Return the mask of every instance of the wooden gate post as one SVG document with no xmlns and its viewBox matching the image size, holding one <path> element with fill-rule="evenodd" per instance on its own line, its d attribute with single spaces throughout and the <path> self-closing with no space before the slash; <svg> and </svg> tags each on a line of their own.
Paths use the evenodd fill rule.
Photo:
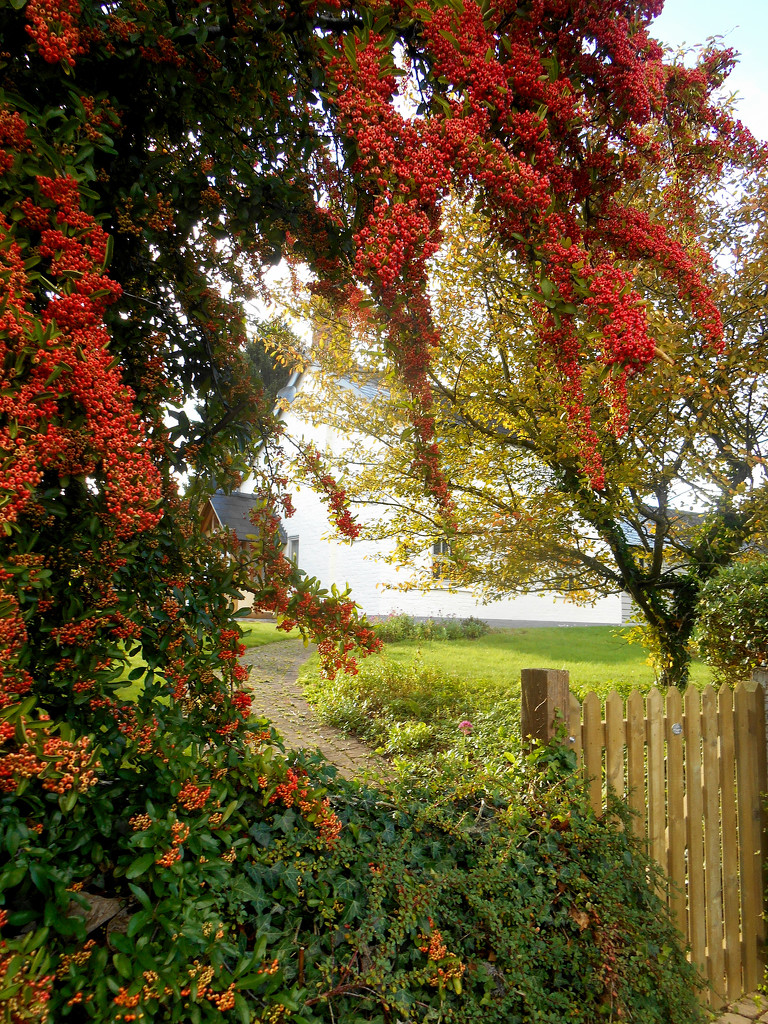
<svg viewBox="0 0 768 1024">
<path fill-rule="evenodd" d="M 568 731 L 569 725 L 570 699 L 569 676 L 568 670 L 534 669 L 522 669 L 521 674 L 521 732 L 524 746 L 530 746 L 530 740 L 539 740 L 546 743 L 552 740 L 557 722 L 562 722 Z"/>
<path fill-rule="evenodd" d="M 763 689 L 764 714 L 766 742 L 766 751 L 768 755 L 768 668 L 760 667 L 752 670 L 752 680 L 756 683 L 762 685 Z"/>
</svg>

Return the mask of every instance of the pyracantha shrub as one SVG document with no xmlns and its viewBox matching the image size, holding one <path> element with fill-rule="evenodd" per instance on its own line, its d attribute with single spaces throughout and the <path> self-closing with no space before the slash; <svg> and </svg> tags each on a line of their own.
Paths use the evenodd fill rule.
<svg viewBox="0 0 768 1024">
<path fill-rule="evenodd" d="M 541 366 L 564 396 L 585 477 L 599 489 L 602 468 L 581 386 L 583 364 L 597 361 L 613 378 L 601 400 L 621 425 L 622 381 L 645 367 L 655 350 L 632 286 L 632 264 L 650 261 L 674 284 L 707 345 L 718 345 L 719 319 L 700 277 L 665 236 L 615 200 L 621 183 L 655 154 L 642 126 L 662 111 L 693 149 L 734 134 L 710 100 L 723 71 L 716 61 L 691 73 L 668 67 L 647 31 L 657 0 L 564 0 L 521 6 L 512 0 L 484 10 L 474 2 L 252 4 L 238 0 L 180 3 L 151 0 L 18 0 L 0 6 L 0 773 L 2 789 L 2 999 L 18 1020 L 184 1020 L 322 1018 L 350 984 L 345 1019 L 354 1019 L 372 989 L 373 1018 L 392 1016 L 384 984 L 391 941 L 408 947 L 396 970 L 418 988 L 418 1013 L 431 1014 L 447 999 L 462 1019 L 461 984 L 496 1000 L 495 966 L 472 973 L 476 955 L 437 911 L 407 924 L 354 850 L 375 842 L 374 868 L 402 823 L 368 797 L 337 796 L 250 733 L 234 606 L 243 594 L 255 608 L 295 621 L 320 647 L 331 673 L 377 643 L 347 594 L 325 594 L 283 557 L 277 517 L 290 508 L 281 471 L 269 465 L 278 434 L 271 387 L 247 352 L 249 303 L 267 291 L 266 270 L 284 256 L 309 267 L 315 289 L 343 309 L 356 293 L 370 296 L 409 396 L 415 468 L 443 507 L 451 506 L 434 436 L 428 366 L 437 337 L 426 287 L 425 267 L 440 243 L 440 207 L 450 191 L 478 196 L 500 240 L 524 258 L 540 315 Z M 206 495 L 237 486 L 259 464 L 253 545 L 201 535 Z M 618 941 L 607 913 L 582 930 L 603 958 L 582 1004 L 624 999 L 607 965 Z M 572 308 L 587 307 L 598 343 L 575 334 Z M 340 526 L 350 528 L 342 489 L 328 484 L 329 505 Z M 665 999 L 657 954 L 646 949 L 654 982 L 649 1000 Z M 406 842 L 409 873 L 438 855 Z M 339 921 L 362 939 L 346 960 Z M 516 996 L 504 988 L 497 1000 L 510 1021 Z M 393 919 L 392 940 L 380 936 L 381 906 Z M 580 925 L 556 923 L 577 938 Z"/>
</svg>

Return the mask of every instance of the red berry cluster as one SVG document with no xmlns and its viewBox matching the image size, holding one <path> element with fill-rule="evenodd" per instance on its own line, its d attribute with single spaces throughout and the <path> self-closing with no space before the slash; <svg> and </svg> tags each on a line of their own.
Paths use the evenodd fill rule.
<svg viewBox="0 0 768 1024">
<path fill-rule="evenodd" d="M 185 810 L 190 811 L 202 809 L 210 797 L 211 789 L 210 785 L 206 786 L 201 786 L 192 781 L 187 781 L 182 787 L 177 796 L 177 801 Z"/>
<path fill-rule="evenodd" d="M 33 680 L 28 670 L 20 664 L 28 639 L 28 634 L 17 596 L 11 592 L 10 585 L 14 576 L 8 571 L 0 568 L 0 594 L 4 607 L 3 614 L 0 618 L 0 710 L 10 707 L 31 690 Z"/>
<path fill-rule="evenodd" d="M 47 63 L 63 62 L 70 66 L 74 66 L 76 56 L 84 52 L 84 48 L 81 43 L 78 21 L 81 14 L 81 9 L 78 0 L 28 0 L 24 11 L 29 22 L 27 31 L 37 44 L 40 54 Z"/>
<path fill-rule="evenodd" d="M 315 446 L 310 443 L 301 446 L 297 459 L 301 473 L 310 480 L 323 499 L 328 503 L 333 521 L 341 534 L 352 541 L 359 536 L 360 527 L 351 516 L 347 494 L 328 470 Z"/>
<path fill-rule="evenodd" d="M 26 197 L 20 205 L 25 217 L 21 224 L 37 242 L 37 253 L 48 262 L 48 277 L 55 287 L 39 317 L 46 330 L 42 341 L 33 342 L 32 290 L 26 277 L 15 230 L 4 217 L 0 219 L 0 273 L 10 298 L 0 324 L 0 352 L 6 359 L 0 378 L 6 398 L 0 399 L 0 440 L 15 456 L 0 468 L 0 513 L 8 523 L 16 519 L 47 470 L 54 470 L 62 478 L 99 475 L 108 510 L 115 518 L 115 536 L 125 537 L 154 526 L 161 518 L 155 507 L 160 478 L 148 454 L 143 427 L 133 408 L 133 393 L 123 385 L 109 353 L 109 337 L 103 324 L 104 309 L 119 293 L 119 287 L 101 272 L 107 248 L 107 235 L 81 207 L 79 184 L 70 176 L 54 177 L 36 176 L 37 200 Z M 18 123 L 14 122 L 16 146 L 22 143 Z M 79 415 L 84 419 L 80 427 L 68 426 Z"/>
<path fill-rule="evenodd" d="M 737 127 L 725 123 L 707 103 L 714 84 L 722 80 L 722 53 L 696 72 L 696 83 L 664 68 L 662 50 L 643 27 L 616 11 L 613 0 L 596 0 L 588 5 L 534 5 L 523 13 L 507 1 L 492 20 L 474 0 L 458 6 L 415 3 L 411 11 L 432 64 L 433 79 L 447 84 L 446 94 L 422 117 L 404 113 L 388 43 L 372 33 L 339 46 L 328 66 L 340 131 L 350 150 L 352 170 L 362 176 L 372 200 L 356 241 L 355 272 L 370 288 L 384 312 L 389 344 L 417 407 L 415 464 L 434 493 L 447 503 L 429 409 L 431 394 L 426 377 L 432 345 L 437 341 L 425 288 L 427 263 L 439 243 L 440 206 L 451 188 L 478 196 L 498 237 L 527 264 L 540 297 L 538 322 L 544 358 L 559 377 L 587 474 L 597 488 L 603 475 L 583 382 L 584 364 L 592 359 L 615 368 L 601 392 L 613 430 L 619 435 L 626 421 L 626 381 L 651 360 L 656 347 L 631 279 L 618 267 L 618 259 L 652 262 L 679 285 L 706 337 L 715 344 L 722 331 L 717 312 L 693 262 L 660 225 L 614 201 L 619 188 L 637 176 L 642 162 L 659 162 L 659 145 L 642 126 L 666 110 L 670 91 L 699 88 L 699 121 L 733 137 Z M 593 214 L 588 226 L 582 214 L 586 203 Z M 546 294 L 537 285 L 543 275 L 549 283 Z M 597 349 L 590 348 L 589 336 L 601 338 Z M 593 330 L 576 329 L 586 317 Z"/>
</svg>

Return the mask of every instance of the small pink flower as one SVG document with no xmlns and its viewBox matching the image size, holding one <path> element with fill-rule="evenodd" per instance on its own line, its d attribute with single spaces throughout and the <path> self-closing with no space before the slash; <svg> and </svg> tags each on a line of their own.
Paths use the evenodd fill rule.
<svg viewBox="0 0 768 1024">
<path fill-rule="evenodd" d="M 469 734 L 473 729 L 473 724 L 468 720 L 463 720 L 458 724 L 458 728 L 465 736 Z"/>
</svg>

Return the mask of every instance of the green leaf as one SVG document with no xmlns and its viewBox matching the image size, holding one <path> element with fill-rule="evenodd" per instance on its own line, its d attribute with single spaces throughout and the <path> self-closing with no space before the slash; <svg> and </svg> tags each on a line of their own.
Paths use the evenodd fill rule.
<svg viewBox="0 0 768 1024">
<path fill-rule="evenodd" d="M 264 985 L 265 975 L 263 974 L 252 973 L 237 979 L 238 987 L 240 990 L 258 987 Z"/>
<path fill-rule="evenodd" d="M 119 974 L 125 978 L 129 978 L 133 976 L 134 972 L 134 968 L 132 959 L 124 953 L 117 952 L 113 955 L 112 960 Z"/>
<path fill-rule="evenodd" d="M 153 851 L 145 854 L 140 857 L 129 866 L 125 873 L 125 877 L 129 879 L 135 878 L 145 873 L 150 866 L 154 863 L 155 857 L 155 852 Z"/>
<path fill-rule="evenodd" d="M 130 937 L 135 936 L 138 932 L 152 921 L 152 915 L 149 911 L 143 910 L 132 915 L 128 923 L 126 930 L 126 934 Z"/>
<path fill-rule="evenodd" d="M 17 828 L 11 828 L 6 836 L 5 845 L 7 851 L 10 857 L 14 858 L 21 842 L 21 831 Z"/>
<path fill-rule="evenodd" d="M 63 813 L 68 813 L 73 809 L 78 799 L 78 792 L 74 788 L 69 790 L 65 793 L 58 796 L 58 803 L 60 808 Z"/>
<path fill-rule="evenodd" d="M 114 237 L 110 233 L 107 237 L 107 242 L 104 260 L 102 266 L 102 270 L 106 270 L 111 263 L 114 249 Z"/>
<path fill-rule="evenodd" d="M 245 999 L 238 993 L 235 996 L 235 1010 L 241 1024 L 250 1024 L 253 1017 L 252 1011 Z"/>
<path fill-rule="evenodd" d="M 148 895 L 142 888 L 133 883 L 129 883 L 130 890 L 145 910 L 151 910 L 152 904 Z"/>
<path fill-rule="evenodd" d="M 110 936 L 110 943 L 115 949 L 128 955 L 132 954 L 134 951 L 134 944 L 126 935 L 118 931 L 113 931 Z"/>
<path fill-rule="evenodd" d="M 226 807 L 222 813 L 221 823 L 225 822 L 231 815 L 237 807 L 239 803 L 239 799 L 235 799 L 230 802 Z"/>
<path fill-rule="evenodd" d="M 15 867 L 6 869 L 0 876 L 0 890 L 15 888 L 24 878 L 28 872 L 28 868 L 26 864 L 22 864 Z"/>
</svg>

